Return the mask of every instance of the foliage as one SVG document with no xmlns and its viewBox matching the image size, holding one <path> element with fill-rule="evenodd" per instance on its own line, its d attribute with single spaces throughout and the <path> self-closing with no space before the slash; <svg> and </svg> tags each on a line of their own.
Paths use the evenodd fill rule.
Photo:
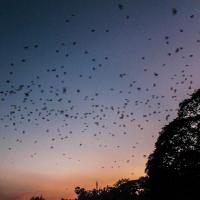
<svg viewBox="0 0 200 200">
<path fill-rule="evenodd" d="M 113 187 L 108 187 L 108 186 L 102 189 L 98 189 L 98 190 L 95 189 L 87 191 L 83 188 L 78 187 L 76 188 L 75 189 L 75 193 L 77 194 L 78 198 L 78 200 L 121 200 L 123 199 L 130 200 L 134 199 L 137 200 L 141 199 L 138 197 L 140 197 L 144 190 L 145 177 L 143 177 L 137 180 L 122 179 L 118 181 L 117 182 Z"/>
<path fill-rule="evenodd" d="M 112 187 L 106 187 L 102 189 L 84 190 L 86 189 L 78 187 L 74 190 L 79 200 L 160 200 L 179 199 L 183 200 L 196 199 L 199 195 L 198 188 L 200 184 L 200 89 L 192 95 L 190 99 L 185 100 L 180 104 L 177 118 L 171 122 L 162 129 L 155 145 L 155 149 L 148 159 L 146 166 L 147 177 L 142 177 L 137 180 L 121 179 Z"/>
<path fill-rule="evenodd" d="M 163 128 L 161 132 L 155 145 L 155 150 L 149 157 L 146 167 L 146 171 L 149 178 L 149 187 L 152 199 L 168 199 L 173 197 L 179 199 L 195 199 L 195 195 L 197 195 L 197 188 L 200 184 L 200 116 L 200 89 L 197 92 L 193 94 L 191 98 L 183 101 L 180 105 L 180 109 L 178 113 L 178 117 L 169 124 Z"/>
<path fill-rule="evenodd" d="M 34 195 L 30 200 L 45 200 L 42 196 L 42 194 L 40 197 L 38 196 L 35 197 Z"/>
</svg>

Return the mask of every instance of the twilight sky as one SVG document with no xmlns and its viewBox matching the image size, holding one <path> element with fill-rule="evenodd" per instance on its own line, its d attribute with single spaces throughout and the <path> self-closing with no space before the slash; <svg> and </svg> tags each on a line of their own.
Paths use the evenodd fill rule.
<svg viewBox="0 0 200 200">
<path fill-rule="evenodd" d="M 0 151 L 0 200 L 28 200 L 31 196 L 43 194 L 48 200 L 58 200 L 62 197 L 75 197 L 73 192 L 75 185 L 90 188 L 95 186 L 97 180 L 100 186 L 111 185 L 120 178 L 128 178 L 133 179 L 143 175 L 148 156 L 152 151 L 157 137 L 161 128 L 175 118 L 179 103 L 200 86 L 199 72 L 200 50 L 200 2 L 195 0 L 101 0 L 4 0 L 0 0 Z"/>
</svg>

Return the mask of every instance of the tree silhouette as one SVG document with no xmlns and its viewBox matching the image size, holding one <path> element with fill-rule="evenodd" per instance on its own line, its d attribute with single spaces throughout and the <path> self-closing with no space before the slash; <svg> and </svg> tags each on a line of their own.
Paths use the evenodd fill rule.
<svg viewBox="0 0 200 200">
<path fill-rule="evenodd" d="M 45 200 L 42 196 L 42 194 L 40 197 L 38 196 L 35 197 L 34 195 L 30 200 Z"/>
<path fill-rule="evenodd" d="M 195 198 L 198 194 L 198 188 L 200 184 L 200 89 L 192 95 L 190 99 L 184 100 L 179 106 L 178 117 L 162 129 L 155 145 L 155 150 L 149 157 L 146 167 L 146 172 L 148 176 L 148 185 L 150 192 L 150 199 L 197 199 Z"/>
<path fill-rule="evenodd" d="M 77 187 L 75 189 L 75 193 L 77 194 L 78 198 L 78 200 L 125 200 L 123 199 L 130 200 L 137 200 L 141 199 L 145 200 L 144 196 L 144 186 L 146 182 L 146 178 L 144 177 L 139 178 L 141 179 L 136 180 L 122 179 L 116 182 L 113 187 L 105 187 L 102 189 L 98 189 L 88 190 L 88 191 L 83 188 Z M 143 199 L 142 197 L 143 195 Z"/>
<path fill-rule="evenodd" d="M 77 187 L 75 188 L 75 192 L 77 195 L 79 200 L 86 200 L 88 195 L 86 190 L 83 188 Z"/>
<path fill-rule="evenodd" d="M 113 187 L 106 187 L 102 189 L 85 190 L 84 188 L 77 187 L 75 190 L 79 200 L 170 200 L 195 200 L 199 196 L 200 174 L 200 90 L 197 90 L 190 98 L 185 100 L 180 104 L 177 118 L 171 122 L 162 129 L 155 145 L 155 150 L 149 157 L 146 166 L 147 177 L 142 177 L 137 180 L 122 179 L 116 182 Z"/>
</svg>

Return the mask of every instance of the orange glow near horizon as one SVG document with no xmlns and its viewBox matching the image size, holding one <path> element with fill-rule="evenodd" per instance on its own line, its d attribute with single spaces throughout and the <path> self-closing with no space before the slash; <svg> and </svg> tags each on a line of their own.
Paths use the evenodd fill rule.
<svg viewBox="0 0 200 200">
<path fill-rule="evenodd" d="M 59 200 L 62 198 L 60 197 L 67 198 L 75 198 L 76 196 L 74 192 L 74 188 L 77 186 L 83 187 L 87 189 L 93 189 L 97 180 L 99 184 L 99 188 L 102 188 L 106 186 L 111 186 L 118 180 L 122 178 L 126 178 L 135 179 L 144 174 L 137 175 L 130 177 L 126 176 L 126 173 L 122 172 L 119 174 L 115 174 L 111 171 L 109 176 L 109 173 L 95 175 L 97 174 L 90 174 L 89 178 L 88 175 L 83 176 L 85 175 L 74 177 L 76 176 L 70 177 L 71 176 L 61 177 L 52 177 L 32 175 L 33 176 L 17 176 L 16 175 L 15 180 L 11 179 L 7 182 L 10 187 L 11 187 L 12 191 L 17 191 L 10 195 L 13 200 L 26 200 L 31 197 L 41 195 L 41 194 L 49 200 Z M 19 190 L 23 191 L 19 195 Z"/>
<path fill-rule="evenodd" d="M 102 188 L 106 186 L 111 186 L 118 180 L 122 178 L 126 178 L 135 179 L 143 175 L 142 170 L 138 170 L 138 175 L 134 175 L 130 177 L 125 171 L 121 170 L 120 174 L 111 170 L 110 172 L 102 173 L 100 171 L 95 173 L 75 176 L 75 175 L 69 176 L 71 175 L 65 176 L 47 176 L 36 174 L 30 175 L 15 175 L 15 177 L 11 177 L 6 181 L 13 193 L 9 195 L 11 199 L 16 200 L 26 200 L 31 197 L 41 195 L 41 194 L 49 200 L 60 200 L 61 197 L 66 198 L 75 198 L 76 196 L 73 189 L 77 186 L 83 187 L 87 189 L 91 189 L 95 187 L 96 180 L 99 184 L 99 188 Z M 19 193 L 20 189 L 22 192 Z"/>
</svg>

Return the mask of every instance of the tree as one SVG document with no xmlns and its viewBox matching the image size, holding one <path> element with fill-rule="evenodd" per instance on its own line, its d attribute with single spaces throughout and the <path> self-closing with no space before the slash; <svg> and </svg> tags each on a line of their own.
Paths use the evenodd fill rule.
<svg viewBox="0 0 200 200">
<path fill-rule="evenodd" d="M 79 200 L 87 200 L 88 198 L 87 199 L 88 193 L 84 188 L 76 187 L 75 190 L 76 195 L 77 193 L 78 199 Z"/>
<path fill-rule="evenodd" d="M 45 200 L 42 196 L 42 194 L 40 197 L 38 196 L 35 197 L 34 195 L 30 200 Z"/>
<path fill-rule="evenodd" d="M 193 200 L 198 194 L 198 188 L 200 184 L 200 89 L 192 95 L 190 99 L 184 100 L 179 106 L 178 116 L 173 121 L 163 128 L 161 132 L 155 145 L 155 150 L 149 157 L 148 161 L 146 165 L 146 172 L 148 176 L 148 187 L 150 191 L 150 199 L 156 200 L 159 199 L 165 200 L 172 199 L 189 199 Z"/>
<path fill-rule="evenodd" d="M 140 198 L 144 193 L 144 183 L 146 182 L 146 178 L 144 177 L 139 178 L 141 179 L 136 180 L 122 179 L 116 182 L 113 187 L 108 187 L 108 186 L 102 189 L 85 190 L 84 188 L 76 187 L 75 190 L 76 195 L 77 193 L 78 200 L 141 200 L 145 200 L 145 198 Z"/>
</svg>

